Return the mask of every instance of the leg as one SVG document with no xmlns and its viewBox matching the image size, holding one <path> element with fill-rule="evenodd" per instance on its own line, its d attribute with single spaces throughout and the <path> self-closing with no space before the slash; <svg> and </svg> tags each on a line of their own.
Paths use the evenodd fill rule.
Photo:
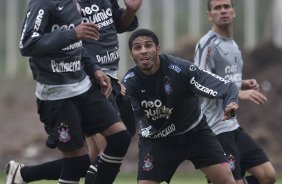
<svg viewBox="0 0 282 184">
<path fill-rule="evenodd" d="M 96 158 L 100 153 L 104 151 L 107 143 L 104 136 L 98 133 L 93 136 L 87 137 L 86 140 L 88 148 L 89 156 L 92 161 L 96 159 Z"/>
<path fill-rule="evenodd" d="M 130 143 L 130 135 L 129 133 L 122 122 L 118 122 L 113 125 L 104 131 L 103 133 L 106 137 L 107 145 L 104 151 L 104 152 L 93 161 L 88 171 L 86 176 L 85 183 L 88 184 L 93 183 L 93 181 L 100 184 L 108 184 L 113 183 L 118 173 L 123 159 L 127 151 L 128 147 Z"/>
<path fill-rule="evenodd" d="M 70 183 L 79 184 L 80 177 L 85 174 L 89 166 L 90 162 L 89 156 L 86 154 L 84 148 L 80 148 L 73 151 L 62 151 L 63 155 L 62 169 L 61 170 L 58 182 L 60 184 L 65 184 Z"/>
<path fill-rule="evenodd" d="M 275 170 L 269 160 L 267 156 L 264 152 L 262 148 L 242 129 L 240 128 L 239 130 L 238 143 L 237 143 L 240 150 L 242 160 L 241 161 L 241 167 L 243 171 L 246 171 L 253 175 L 246 178 L 250 180 L 250 184 L 254 183 L 267 184 L 272 184 L 276 182 L 276 174 Z"/>
<path fill-rule="evenodd" d="M 276 174 L 275 170 L 270 162 L 266 162 L 266 163 L 261 164 L 252 168 L 248 169 L 247 172 L 251 173 L 258 181 L 261 184 L 274 184 L 276 181 Z"/>
<path fill-rule="evenodd" d="M 202 168 L 200 168 L 202 172 L 206 175 L 213 184 L 235 184 L 235 181 L 232 174 L 228 164 L 226 163 L 221 163 L 223 164 L 218 164 Z"/>
</svg>

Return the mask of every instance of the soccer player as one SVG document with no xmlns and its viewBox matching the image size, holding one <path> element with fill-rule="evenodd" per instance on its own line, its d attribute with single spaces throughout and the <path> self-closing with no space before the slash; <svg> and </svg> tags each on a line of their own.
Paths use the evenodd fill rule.
<svg viewBox="0 0 282 184">
<path fill-rule="evenodd" d="M 195 64 L 204 69 L 222 77 L 223 78 L 234 82 L 239 90 L 239 99 L 251 101 L 258 105 L 264 103 L 267 99 L 259 90 L 259 85 L 255 79 L 250 79 L 242 80 L 242 74 L 243 62 L 240 50 L 233 39 L 233 20 L 236 15 L 236 12 L 232 0 L 208 0 L 207 7 L 207 14 L 208 18 L 212 24 L 212 28 L 207 34 L 203 36 L 197 44 L 195 51 L 195 56 L 194 60 Z M 221 101 L 220 99 L 210 99 L 202 98 L 201 108 L 206 116 L 208 124 L 216 135 L 227 155 L 228 161 L 234 177 L 238 184 L 245 182 L 251 184 L 270 184 L 275 183 L 276 179 L 275 171 L 272 165 L 262 149 L 240 126 L 236 117 L 234 117 L 227 121 L 222 121 L 221 117 L 224 113 L 220 107 Z M 245 172 L 251 173 L 251 175 L 243 178 Z"/>
<path fill-rule="evenodd" d="M 36 93 L 38 108 L 40 119 L 44 124 L 49 135 L 55 142 L 57 148 L 63 153 L 62 165 L 59 172 L 58 183 L 62 184 L 69 183 L 78 184 L 81 175 L 84 175 L 90 164 L 89 156 L 85 152 L 83 148 L 84 142 L 84 135 L 91 136 L 100 132 L 106 139 L 107 145 L 102 155 L 95 160 L 95 167 L 99 168 L 96 180 L 97 183 L 112 183 L 118 172 L 124 156 L 128 148 L 130 141 L 130 135 L 113 106 L 106 98 L 111 92 L 111 80 L 100 69 L 99 64 L 92 58 L 87 53 L 82 46 L 82 40 L 95 41 L 99 40 L 99 28 L 96 24 L 90 23 L 81 23 L 82 21 L 80 5 L 71 0 L 62 1 L 62 2 L 42 0 L 30 0 L 27 13 L 22 30 L 22 34 L 20 42 L 20 48 L 22 55 L 30 57 L 29 61 L 34 78 L 37 82 Z M 18 177 L 22 165 L 13 163 L 7 167 L 8 174 L 5 182 L 8 184 L 21 183 L 25 181 L 17 181 Z M 93 82 L 91 82 L 89 76 L 93 78 Z M 112 12 L 107 11 L 108 14 Z M 44 170 L 48 172 L 51 170 Z"/>
<path fill-rule="evenodd" d="M 223 100 L 222 104 L 225 114 L 222 116 L 223 120 L 229 119 L 238 108 L 237 101 L 238 90 L 236 85 L 218 76 L 200 69 L 189 61 L 168 55 L 160 54 L 160 47 L 158 38 L 154 32 L 146 29 L 139 29 L 130 36 L 128 43 L 131 56 L 137 65 L 128 71 L 122 80 L 127 90 L 127 94 L 130 99 L 139 129 L 139 147 L 138 180 L 138 184 L 159 184 L 164 181 L 169 183 L 178 166 L 185 160 L 191 160 L 195 167 L 205 173 L 212 182 L 218 184 L 236 184 L 221 146 L 216 137 L 206 122 L 205 117 L 201 112 L 198 100 L 198 95 L 202 95 L 209 98 L 219 98 Z"/>
</svg>

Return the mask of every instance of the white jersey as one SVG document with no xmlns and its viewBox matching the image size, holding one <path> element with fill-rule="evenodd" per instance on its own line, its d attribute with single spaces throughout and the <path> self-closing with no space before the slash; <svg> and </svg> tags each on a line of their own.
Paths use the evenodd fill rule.
<svg viewBox="0 0 282 184">
<path fill-rule="evenodd" d="M 202 37 L 196 46 L 194 60 L 195 64 L 205 70 L 209 71 L 235 83 L 240 90 L 242 83 L 242 74 L 243 62 L 241 52 L 233 39 L 223 37 L 213 31 L 209 31 L 206 35 Z M 238 122 L 236 117 L 225 121 L 220 121 L 224 115 L 224 113 L 221 106 L 222 102 L 220 99 L 211 99 L 201 98 L 201 108 L 207 119 L 209 125 L 216 135 L 225 132 L 232 131 L 238 128 L 239 126 Z"/>
</svg>

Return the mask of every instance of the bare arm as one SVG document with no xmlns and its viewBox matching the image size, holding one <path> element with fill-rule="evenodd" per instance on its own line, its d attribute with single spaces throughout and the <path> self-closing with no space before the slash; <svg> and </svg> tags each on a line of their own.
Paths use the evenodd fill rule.
<svg viewBox="0 0 282 184">
<path fill-rule="evenodd" d="M 136 13 L 140 7 L 142 3 L 142 0 L 124 0 L 125 6 L 126 4 L 126 9 L 122 16 L 121 23 L 122 25 L 126 27 L 130 25 L 134 18 Z"/>
</svg>

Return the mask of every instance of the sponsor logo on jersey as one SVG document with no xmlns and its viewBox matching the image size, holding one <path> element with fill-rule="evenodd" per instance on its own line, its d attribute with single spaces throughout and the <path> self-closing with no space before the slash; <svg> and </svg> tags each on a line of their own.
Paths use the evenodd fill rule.
<svg viewBox="0 0 282 184">
<path fill-rule="evenodd" d="M 27 22 L 31 12 L 28 12 L 26 16 L 26 21 L 23 28 L 20 40 L 19 47 L 20 48 L 22 49 L 23 47 L 23 43 L 22 43 L 24 36 L 24 35 L 26 31 L 27 26 Z"/>
<path fill-rule="evenodd" d="M 194 85 L 197 89 L 205 93 L 215 97 L 218 93 L 218 92 L 204 86 L 199 83 L 195 80 L 195 77 L 194 77 L 190 80 L 190 84 Z"/>
<path fill-rule="evenodd" d="M 176 65 L 171 64 L 169 67 L 171 69 L 177 72 L 178 73 L 179 73 L 181 72 L 181 68 Z"/>
<path fill-rule="evenodd" d="M 31 37 L 38 37 L 39 35 L 38 31 L 39 31 L 42 21 L 44 13 L 45 13 L 43 9 L 40 9 L 38 12 L 35 22 L 34 29 L 34 31 Z"/>
<path fill-rule="evenodd" d="M 128 79 L 134 76 L 134 72 L 129 72 L 131 73 L 126 74 L 123 80 L 125 82 L 127 82 L 127 78 Z"/>
<path fill-rule="evenodd" d="M 75 25 L 74 24 L 66 25 L 61 25 L 61 26 L 57 24 L 53 24 L 55 25 L 52 25 L 51 31 L 53 31 L 57 29 L 64 29 L 68 30 L 76 28 L 75 27 Z"/>
<path fill-rule="evenodd" d="M 64 50 L 72 50 L 77 48 L 82 47 L 82 41 L 79 41 L 75 43 L 70 45 L 68 47 L 61 49 Z"/>
<path fill-rule="evenodd" d="M 93 4 L 92 5 L 87 7 L 81 8 L 82 16 L 82 22 L 87 23 L 94 23 L 100 28 L 107 26 L 114 23 L 112 16 L 112 12 L 111 8 L 104 9 L 100 9 L 99 5 Z"/>
<path fill-rule="evenodd" d="M 96 55 L 96 57 L 97 61 L 101 64 L 105 64 L 110 63 L 120 58 L 118 49 L 115 50 L 111 52 L 109 52 L 107 51 L 106 55 Z"/>
<path fill-rule="evenodd" d="M 169 108 L 163 105 L 161 101 L 162 100 L 157 99 L 154 101 L 147 101 L 145 100 L 141 101 L 141 107 L 142 107 L 145 114 L 147 118 L 152 120 L 155 121 L 162 118 L 167 119 L 169 119 L 171 114 L 173 110 L 173 108 Z"/>
<path fill-rule="evenodd" d="M 226 84 L 230 82 L 230 81 L 227 80 L 213 73 L 206 70 L 204 70 L 200 68 L 199 69 L 204 72 L 209 74 L 210 75 L 223 82 Z"/>
<path fill-rule="evenodd" d="M 154 138 L 166 137 L 170 134 L 176 130 L 176 128 L 174 124 L 172 124 L 168 126 L 162 130 L 156 135 L 155 134 Z"/>
<path fill-rule="evenodd" d="M 52 71 L 57 73 L 68 72 L 73 72 L 80 71 L 81 69 L 81 62 L 80 60 L 76 60 L 71 62 L 59 61 L 51 60 L 51 65 Z"/>
<path fill-rule="evenodd" d="M 57 131 L 59 134 L 59 138 L 58 136 L 59 141 L 63 142 L 64 143 L 68 142 L 69 141 L 71 137 L 69 133 L 69 128 L 67 124 L 63 123 L 62 122 L 58 128 L 57 127 Z"/>
<path fill-rule="evenodd" d="M 224 72 L 225 70 L 225 75 L 224 77 L 225 79 L 233 82 L 236 83 L 237 87 L 239 87 L 240 89 L 241 85 L 242 77 L 242 73 L 237 71 L 240 69 L 238 69 L 238 65 L 236 64 L 232 64 L 234 65 L 230 65 L 226 66 Z"/>
<path fill-rule="evenodd" d="M 144 159 L 143 169 L 144 171 L 148 171 L 152 170 L 154 166 L 153 165 L 153 161 L 154 159 L 152 158 L 154 157 L 149 154 L 148 153 Z"/>
</svg>

